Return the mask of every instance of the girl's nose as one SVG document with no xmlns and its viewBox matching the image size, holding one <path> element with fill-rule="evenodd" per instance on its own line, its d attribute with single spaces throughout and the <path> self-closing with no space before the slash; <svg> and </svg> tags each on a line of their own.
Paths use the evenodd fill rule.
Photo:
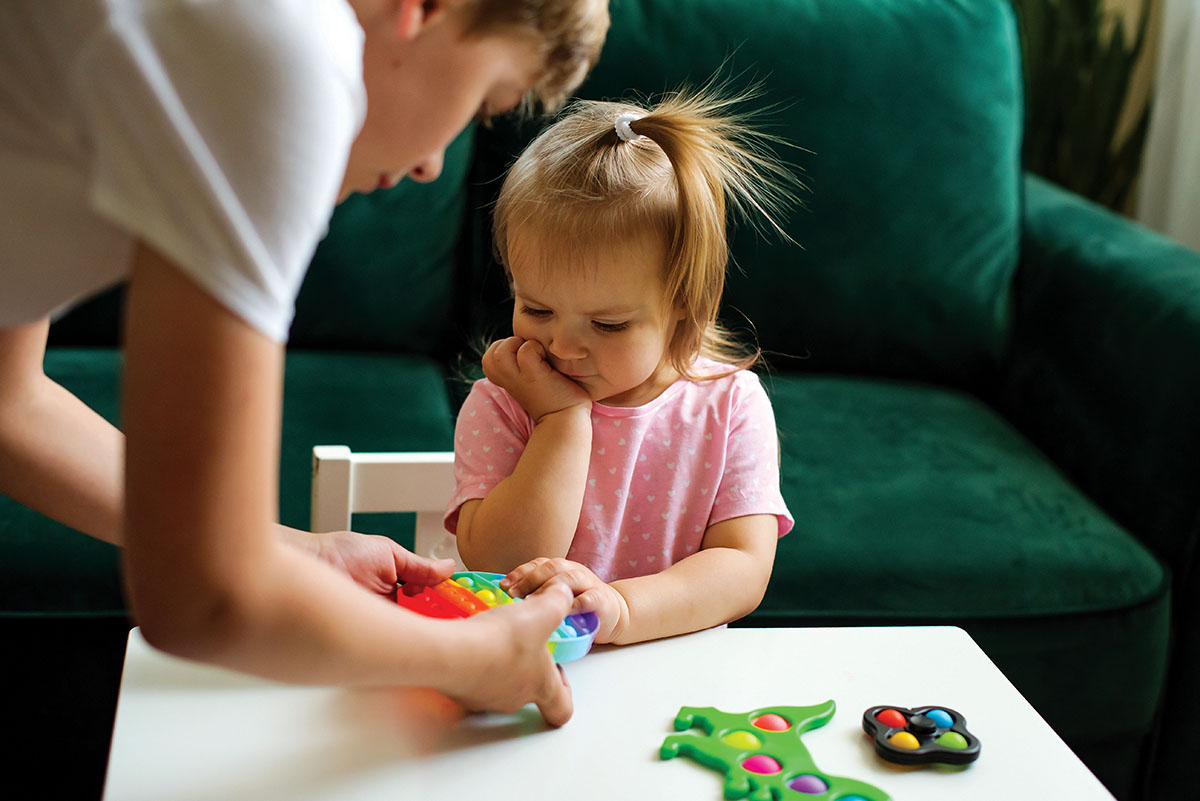
<svg viewBox="0 0 1200 801">
<path fill-rule="evenodd" d="M 554 357 L 561 360 L 571 360 L 583 358 L 586 354 L 581 338 L 574 333 L 567 325 L 556 326 L 551 332 L 550 340 L 547 346 L 548 352 Z"/>
<path fill-rule="evenodd" d="M 443 167 L 444 157 L 444 150 L 440 150 L 428 156 L 409 171 L 409 176 L 412 180 L 423 183 L 432 182 L 439 177 Z"/>
</svg>

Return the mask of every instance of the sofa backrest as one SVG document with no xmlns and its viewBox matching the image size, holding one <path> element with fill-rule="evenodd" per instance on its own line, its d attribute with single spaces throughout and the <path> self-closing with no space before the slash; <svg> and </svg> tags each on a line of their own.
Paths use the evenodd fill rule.
<svg viewBox="0 0 1200 801">
<path fill-rule="evenodd" d="M 335 209 L 326 235 L 319 245 L 298 296 L 289 341 L 291 347 L 437 354 L 456 351 L 455 340 L 461 334 L 455 293 L 466 202 L 465 186 L 474 146 L 474 129 L 472 125 L 447 148 L 441 177 L 433 183 L 421 184 L 406 179 L 393 189 L 349 197 Z"/>
<path fill-rule="evenodd" d="M 743 313 L 753 324 L 763 349 L 808 359 L 770 359 L 779 368 L 860 373 L 973 385 L 994 371 L 1006 337 L 1010 279 L 1017 260 L 1022 103 L 1019 47 L 1012 10 L 1007 0 L 611 0 L 613 23 L 601 60 L 579 93 L 586 98 L 622 99 L 702 83 L 720 72 L 737 87 L 761 80 L 764 94 L 753 107 L 770 109 L 762 119 L 769 131 L 797 146 L 779 153 L 798 168 L 806 189 L 786 228 L 803 249 L 762 238 L 747 228 L 735 233 L 725 316 L 736 327 Z M 491 172 L 498 175 L 538 126 L 479 131 L 478 158 L 491 159 Z"/>
</svg>

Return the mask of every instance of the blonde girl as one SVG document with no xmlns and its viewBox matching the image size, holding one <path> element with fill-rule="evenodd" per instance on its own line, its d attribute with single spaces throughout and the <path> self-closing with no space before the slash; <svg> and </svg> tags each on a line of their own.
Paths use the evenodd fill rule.
<svg viewBox="0 0 1200 801">
<path fill-rule="evenodd" d="M 597 642 L 636 642 L 710 627 L 741 617 L 759 605 L 770 576 L 776 542 L 794 524 L 779 490 L 777 437 L 770 403 L 756 375 L 748 370 L 759 354 L 739 348 L 716 322 L 727 264 L 727 207 L 772 225 L 792 177 L 770 157 L 729 101 L 712 89 L 676 94 L 650 109 L 612 102 L 581 102 L 538 137 L 517 160 L 502 186 L 495 221 L 497 251 L 511 281 L 514 335 L 492 344 L 481 359 L 485 378 L 475 384 L 460 413 L 455 436 L 457 490 L 444 519 L 468 567 L 506 573 L 504 584 L 518 597 L 561 584 L 572 589 L 575 610 L 595 610 L 601 619 Z"/>
</svg>

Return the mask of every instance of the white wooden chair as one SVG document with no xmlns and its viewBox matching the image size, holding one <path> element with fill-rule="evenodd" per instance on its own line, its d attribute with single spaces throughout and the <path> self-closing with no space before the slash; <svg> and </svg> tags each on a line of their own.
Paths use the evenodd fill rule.
<svg viewBox="0 0 1200 801">
<path fill-rule="evenodd" d="M 460 571 L 465 569 L 457 550 L 455 538 L 443 529 L 442 520 L 445 507 L 455 489 L 452 452 L 410 452 L 356 453 L 344 446 L 314 446 L 313 454 L 311 530 L 315 532 L 350 530 L 353 513 L 416 512 L 414 552 L 423 556 L 455 559 Z"/>
</svg>

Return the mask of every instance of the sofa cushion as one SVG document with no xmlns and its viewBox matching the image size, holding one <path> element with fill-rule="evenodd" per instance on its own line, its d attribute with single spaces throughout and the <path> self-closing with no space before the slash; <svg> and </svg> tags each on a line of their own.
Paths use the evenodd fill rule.
<svg viewBox="0 0 1200 801">
<path fill-rule="evenodd" d="M 803 170 L 803 207 L 795 210 L 786 229 L 803 249 L 763 240 L 745 228 L 733 241 L 736 262 L 726 301 L 751 319 L 764 349 L 811 357 L 795 367 L 815 371 L 844 371 L 976 385 L 994 370 L 1006 335 L 1009 284 L 1017 255 L 1022 104 L 1019 46 L 1008 0 L 948 3 L 901 0 L 691 0 L 681 3 L 623 0 L 612 3 L 613 27 L 598 65 L 579 93 L 582 97 L 618 99 L 681 86 L 702 84 L 720 70 L 736 89 L 762 77 L 765 93 L 749 107 L 769 110 L 762 119 L 771 132 L 806 150 L 782 149 L 780 154 Z M 499 126 L 478 134 L 498 172 L 534 132 Z"/>
<path fill-rule="evenodd" d="M 780 429 L 784 494 L 797 521 L 796 536 L 781 540 L 780 557 L 788 560 L 787 585 L 772 589 L 773 603 L 788 609 L 814 607 L 829 615 L 868 613 L 874 617 L 918 614 L 949 619 L 1094 612 L 1140 604 L 1162 592 L 1165 579 L 1161 565 L 1144 547 L 1090 502 L 1033 446 L 989 408 L 971 397 L 927 385 L 836 377 L 769 375 L 764 379 L 773 397 Z M 877 595 L 863 595 L 862 586 L 888 588 Z M 862 585 L 844 581 L 847 575 L 857 576 Z"/>
<path fill-rule="evenodd" d="M 1150 728 L 1162 687 L 1168 636 L 1168 577 L 1156 558 L 1077 490 L 1033 446 L 988 407 L 965 395 L 921 384 L 834 377 L 773 375 L 764 378 L 774 403 L 781 439 L 784 494 L 797 525 L 780 543 L 773 577 L 765 600 L 750 622 L 761 624 L 951 624 L 965 627 L 1068 742 L 1133 742 Z"/>
</svg>

